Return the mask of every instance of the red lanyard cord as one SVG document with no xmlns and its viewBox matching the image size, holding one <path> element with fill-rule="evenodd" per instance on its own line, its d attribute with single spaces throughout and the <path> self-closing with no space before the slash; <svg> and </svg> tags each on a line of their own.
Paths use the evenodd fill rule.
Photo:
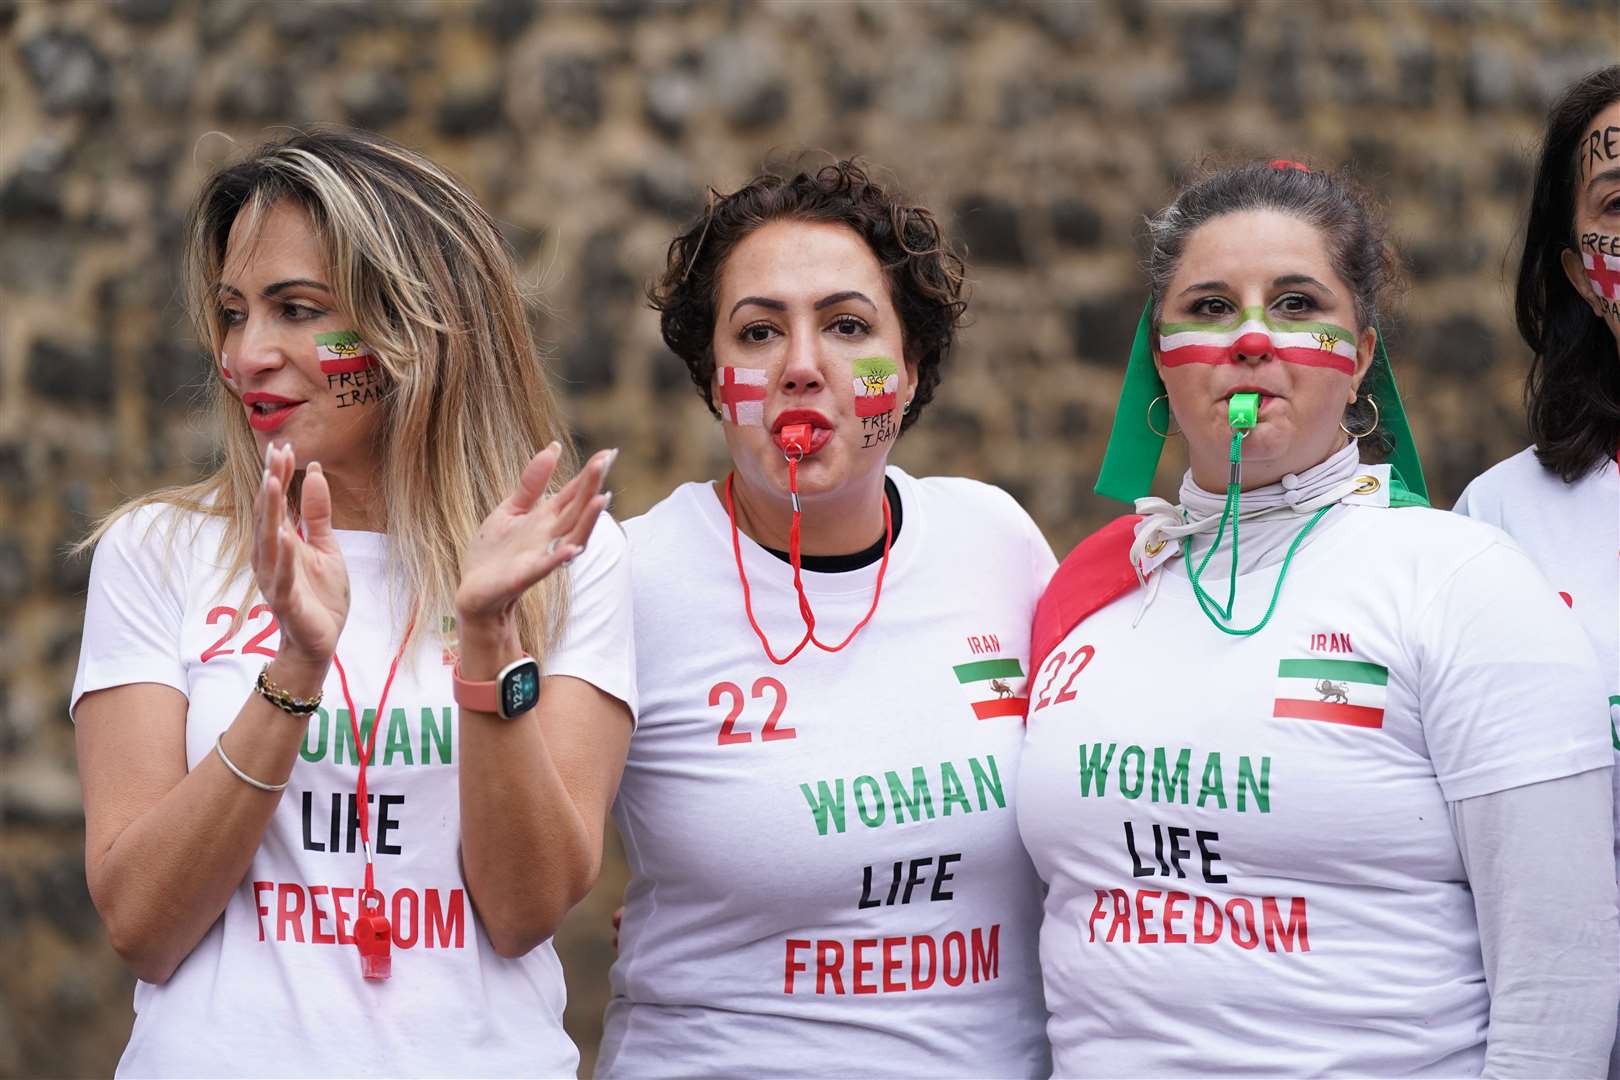
<svg viewBox="0 0 1620 1080">
<path fill-rule="evenodd" d="M 882 499 L 885 530 L 883 553 L 876 580 L 872 605 L 843 641 L 835 645 L 827 645 L 815 637 L 815 616 L 802 583 L 801 526 L 797 476 L 798 458 L 789 454 L 787 460 L 793 510 L 789 540 L 789 558 L 793 571 L 793 581 L 806 631 L 799 643 L 784 657 L 776 657 L 765 633 L 755 618 L 751 604 L 751 593 L 743 563 L 733 495 L 734 472 L 727 476 L 725 495 L 735 561 L 743 594 L 745 613 L 769 660 L 776 665 L 785 665 L 793 660 L 811 642 L 824 652 L 837 652 L 848 646 L 873 617 L 877 609 L 890 556 L 892 540 L 892 517 L 887 495 Z"/>
<path fill-rule="evenodd" d="M 399 665 L 414 628 L 416 617 L 414 610 L 403 638 L 390 666 L 369 734 L 362 747 L 360 717 L 351 694 L 343 664 L 334 649 L 333 662 L 339 676 L 345 703 L 348 709 L 351 732 L 359 761 L 356 795 L 361 840 L 365 857 L 364 888 L 361 897 L 362 908 L 369 910 L 368 903 L 374 901 L 376 911 L 381 912 L 384 900 L 375 886 L 373 859 L 369 834 L 369 810 L 367 794 L 367 767 L 373 752 L 378 731 L 386 719 L 386 702 Z"/>
</svg>

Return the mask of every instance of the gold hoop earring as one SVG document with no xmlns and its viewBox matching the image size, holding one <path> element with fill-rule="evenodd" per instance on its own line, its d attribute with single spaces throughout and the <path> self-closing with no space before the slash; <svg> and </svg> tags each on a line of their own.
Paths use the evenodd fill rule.
<svg viewBox="0 0 1620 1080">
<path fill-rule="evenodd" d="M 1380 411 L 1375 399 L 1370 394 L 1365 396 L 1365 400 L 1372 406 L 1374 415 L 1371 425 L 1364 431 L 1358 432 L 1348 429 L 1341 418 L 1339 426 L 1344 433 L 1351 438 L 1359 440 L 1368 437 L 1378 428 L 1380 421 Z"/>
<path fill-rule="evenodd" d="M 1180 429 L 1169 430 L 1161 432 L 1152 424 L 1152 418 L 1155 406 L 1162 400 L 1166 402 L 1167 424 L 1167 429 L 1172 427 L 1174 419 L 1169 407 L 1167 394 L 1162 394 L 1150 401 L 1147 411 L 1146 422 L 1149 429 L 1155 435 L 1166 439 L 1182 433 Z"/>
</svg>

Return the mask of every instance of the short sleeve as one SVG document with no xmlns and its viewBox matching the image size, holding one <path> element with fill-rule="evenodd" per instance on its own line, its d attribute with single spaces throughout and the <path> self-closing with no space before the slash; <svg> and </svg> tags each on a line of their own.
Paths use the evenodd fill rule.
<svg viewBox="0 0 1620 1080">
<path fill-rule="evenodd" d="M 1027 513 L 1020 511 L 1026 529 L 1031 571 L 1037 598 L 1042 593 L 1056 571 L 1058 563 L 1051 546 L 1038 526 Z"/>
<path fill-rule="evenodd" d="M 1423 731 L 1440 786 L 1450 802 L 1613 765 L 1604 693 L 1595 653 L 1579 625 L 1527 558 L 1509 543 L 1497 541 L 1472 556 L 1445 581 L 1419 615 L 1415 631 Z"/>
<path fill-rule="evenodd" d="M 604 512 L 595 524 L 582 553 L 570 565 L 570 607 L 561 642 L 545 659 L 545 675 L 566 675 L 586 681 L 628 705 L 634 722 L 637 708 L 630 566 L 627 540 L 619 524 Z"/>
<path fill-rule="evenodd" d="M 95 548 L 90 575 L 79 661 L 70 699 L 70 717 L 84 694 L 117 686 L 146 682 L 171 686 L 190 696 L 180 645 L 185 600 L 182 561 L 171 557 L 167 547 L 168 523 L 160 520 L 163 508 L 143 507 L 122 516 L 108 529 Z"/>
</svg>

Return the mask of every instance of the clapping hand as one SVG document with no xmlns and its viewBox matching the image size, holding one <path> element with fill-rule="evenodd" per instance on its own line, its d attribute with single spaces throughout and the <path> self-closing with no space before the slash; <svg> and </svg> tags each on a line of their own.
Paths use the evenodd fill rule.
<svg viewBox="0 0 1620 1080">
<path fill-rule="evenodd" d="M 486 517 L 464 554 L 461 581 L 455 600 L 462 633 L 474 628 L 510 630 L 512 611 L 524 592 L 582 552 L 597 518 L 611 499 L 600 490 L 617 451 L 602 451 L 593 456 L 575 476 L 551 496 L 545 494 L 561 453 L 555 442 L 536 454 L 525 466 L 515 490 Z"/>
<path fill-rule="evenodd" d="M 254 505 L 254 533 L 250 562 L 260 591 L 271 608 L 281 632 L 278 660 L 313 668 L 323 677 L 346 621 L 350 600 L 348 572 L 332 529 L 332 500 L 329 486 L 318 462 L 308 464 L 300 495 L 300 515 L 304 536 L 300 536 L 289 519 L 286 494 L 293 476 L 295 456 L 289 445 L 269 446 L 263 480 Z"/>
</svg>

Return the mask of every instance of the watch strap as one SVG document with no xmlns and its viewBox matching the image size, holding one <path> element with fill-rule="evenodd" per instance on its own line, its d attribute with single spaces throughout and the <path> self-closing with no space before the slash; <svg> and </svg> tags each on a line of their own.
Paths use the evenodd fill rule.
<svg viewBox="0 0 1620 1080">
<path fill-rule="evenodd" d="M 459 657 L 452 672 L 453 694 L 456 703 L 463 708 L 499 716 L 503 715 L 500 704 L 500 689 L 502 677 L 512 664 L 504 666 L 493 681 L 473 681 L 462 678 Z M 527 653 L 512 663 L 520 663 L 531 658 Z"/>
</svg>

